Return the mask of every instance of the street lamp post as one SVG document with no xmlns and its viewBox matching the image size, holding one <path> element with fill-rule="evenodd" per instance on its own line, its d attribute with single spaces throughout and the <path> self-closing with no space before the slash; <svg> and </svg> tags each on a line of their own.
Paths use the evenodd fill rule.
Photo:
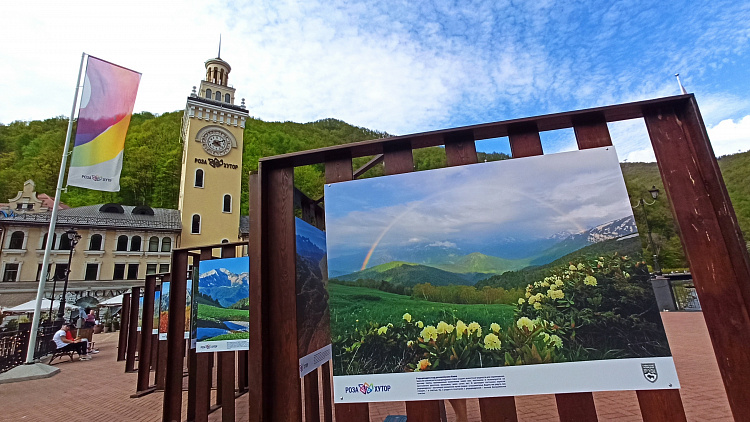
<svg viewBox="0 0 750 422">
<path fill-rule="evenodd" d="M 50 277 L 52 282 L 53 280 L 53 287 L 51 296 L 50 301 L 49 319 L 49 323 L 53 322 L 52 321 L 52 317 L 53 305 L 56 288 L 56 284 L 57 278 L 53 276 L 51 278 L 49 275 L 49 271 L 48 274 L 47 281 L 50 281 Z"/>
<path fill-rule="evenodd" d="M 64 319 L 65 303 L 66 303 L 65 299 L 67 291 L 68 284 L 73 252 L 76 245 L 81 237 L 75 229 L 70 229 L 65 232 L 70 244 L 70 249 L 69 256 L 68 265 L 66 269 L 65 276 L 64 286 L 57 319 L 58 322 L 62 322 Z"/>
<path fill-rule="evenodd" d="M 646 225 L 649 244 L 653 255 L 653 263 L 654 273 L 661 276 L 661 268 L 658 259 L 658 257 L 648 219 L 648 213 L 647 215 L 646 205 L 653 205 L 656 201 L 659 195 L 659 189 L 652 185 L 652 188 L 648 190 L 653 200 L 652 202 L 648 203 L 642 198 L 639 199 L 638 204 L 632 208 L 636 208 L 643 205 L 642 210 L 643 208 L 644 217 Z"/>
</svg>

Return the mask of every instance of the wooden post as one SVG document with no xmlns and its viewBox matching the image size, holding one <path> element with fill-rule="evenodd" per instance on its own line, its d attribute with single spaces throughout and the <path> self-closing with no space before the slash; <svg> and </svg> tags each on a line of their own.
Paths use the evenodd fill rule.
<svg viewBox="0 0 750 422">
<path fill-rule="evenodd" d="M 213 368 L 212 360 L 214 353 L 197 353 L 193 350 L 190 351 L 195 353 L 196 367 L 196 371 L 189 374 L 190 378 L 195 378 L 195 413 L 194 422 L 204 422 L 208 420 L 209 411 L 211 407 L 211 393 L 213 373 L 212 366 Z M 199 271 L 199 265 L 201 261 L 206 261 L 212 259 L 212 248 L 202 248 L 200 251 L 200 259 L 193 259 L 193 272 Z M 197 291 L 191 292 L 195 296 Z"/>
<path fill-rule="evenodd" d="M 293 168 L 269 168 L 261 161 L 260 170 L 268 182 L 261 187 L 265 201 L 263 209 L 263 221 L 261 261 L 264 268 L 262 282 L 264 295 L 263 308 L 264 343 L 267 348 L 264 361 L 264 405 L 264 420 L 301 421 L 302 416 L 297 347 L 289 347 L 289 340 L 296 342 L 297 335 L 296 316 L 296 273 L 295 228 L 293 202 Z"/>
<path fill-rule="evenodd" d="M 690 97 L 681 103 L 644 107 L 643 114 L 652 143 L 663 182 L 680 230 L 682 244 L 688 259 L 696 288 L 732 412 L 736 420 L 744 420 L 750 412 L 750 386 L 746 383 L 750 376 L 750 311 L 750 268 L 747 251 L 729 198 L 694 97 Z"/>
<path fill-rule="evenodd" d="M 133 287 L 131 291 L 131 298 L 129 319 L 128 344 L 126 358 L 125 372 L 135 372 L 135 361 L 137 349 L 138 339 L 137 323 L 139 311 L 140 287 Z"/>
<path fill-rule="evenodd" d="M 305 395 L 304 399 L 305 403 L 305 422 L 320 422 L 320 412 L 319 403 L 320 399 L 318 385 L 318 374 L 317 370 L 309 373 L 304 377 L 304 391 Z"/>
<path fill-rule="evenodd" d="M 226 422 L 235 420 L 235 351 L 226 351 L 217 353 L 218 364 L 217 379 L 217 402 L 222 406 L 222 420 Z M 232 258 L 236 256 L 236 246 L 225 245 L 221 249 L 221 258 Z"/>
<path fill-rule="evenodd" d="M 324 422 L 332 422 L 333 418 L 332 412 L 333 408 L 332 393 L 332 380 L 331 365 L 330 360 L 326 362 L 318 369 L 321 373 L 321 384 L 323 404 L 323 418 Z"/>
<path fill-rule="evenodd" d="M 174 250 L 173 255 L 171 273 L 169 308 L 170 315 L 168 328 L 167 345 L 167 369 L 164 395 L 163 414 L 163 422 L 177 422 L 181 420 L 184 353 L 185 309 L 186 295 L 188 255 L 187 250 Z"/>
<path fill-rule="evenodd" d="M 156 278 L 155 274 L 146 276 L 143 300 L 141 341 L 139 353 L 138 370 L 137 385 L 136 394 L 130 397 L 138 397 L 145 393 L 149 390 L 150 370 L 151 364 L 153 316 L 155 294 Z"/>
<path fill-rule="evenodd" d="M 130 302 L 130 293 L 124 293 L 120 315 L 120 330 L 118 340 L 118 344 L 117 361 L 122 361 L 126 359 L 127 348 L 129 329 L 129 316 Z"/>
<path fill-rule="evenodd" d="M 637 392 L 642 416 L 654 421 L 661 420 L 679 421 L 685 419 L 684 409 L 683 409 L 679 390 L 643 390 Z M 592 148 L 611 146 L 612 144 L 605 118 L 602 114 L 592 114 L 587 116 L 581 116 L 574 120 L 574 129 L 578 146 L 580 150 Z M 665 410 L 670 416 L 666 419 L 660 419 L 659 415 L 664 414 Z"/>
<path fill-rule="evenodd" d="M 264 392 L 264 383 L 266 375 L 266 358 L 267 352 L 264 345 L 265 297 L 262 281 L 265 277 L 263 273 L 265 266 L 261 258 L 261 245 L 264 227 L 262 216 L 263 205 L 261 201 L 266 199 L 261 194 L 259 174 L 251 174 L 248 179 L 249 193 L 249 220 L 250 231 L 248 241 L 248 254 L 250 262 L 249 281 L 250 314 L 249 327 L 249 342 L 251 346 L 247 354 L 248 422 L 262 422 L 267 404 L 267 398 Z"/>
</svg>

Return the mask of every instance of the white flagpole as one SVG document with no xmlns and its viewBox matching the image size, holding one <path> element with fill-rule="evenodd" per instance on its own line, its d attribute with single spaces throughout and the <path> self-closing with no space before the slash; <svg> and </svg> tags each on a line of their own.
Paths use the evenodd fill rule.
<svg viewBox="0 0 750 422">
<path fill-rule="evenodd" d="M 67 163 L 67 159 L 77 103 L 79 90 L 81 83 L 81 77 L 86 54 L 85 51 L 82 55 L 72 108 L 67 131 L 66 139 L 62 156 L 60 169 L 56 191 L 50 221 L 37 294 L 34 314 L 29 338 L 26 364 L 33 364 L 36 345 L 37 333 L 41 318 L 41 306 L 44 293 L 45 285 L 48 275 L 49 260 L 53 242 L 60 199 L 63 187 L 64 176 Z M 48 318 L 52 319 L 51 314 Z M 60 300 L 64 301 L 65 297 Z"/>
</svg>

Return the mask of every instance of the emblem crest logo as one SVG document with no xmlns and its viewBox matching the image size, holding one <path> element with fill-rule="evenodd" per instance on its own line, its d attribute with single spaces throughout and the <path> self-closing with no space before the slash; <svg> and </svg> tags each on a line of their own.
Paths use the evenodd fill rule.
<svg viewBox="0 0 750 422">
<path fill-rule="evenodd" d="M 643 374 L 647 381 L 654 383 L 658 378 L 658 374 L 655 363 L 642 363 L 641 365 Z"/>
</svg>

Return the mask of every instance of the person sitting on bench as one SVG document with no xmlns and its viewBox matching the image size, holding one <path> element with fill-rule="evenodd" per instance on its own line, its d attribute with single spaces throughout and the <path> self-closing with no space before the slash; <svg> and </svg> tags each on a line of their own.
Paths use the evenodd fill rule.
<svg viewBox="0 0 750 422">
<path fill-rule="evenodd" d="M 53 339 L 57 347 L 57 351 L 73 351 L 79 354 L 81 361 L 92 359 L 87 354 L 87 342 L 82 342 L 79 340 L 71 340 L 67 338 L 66 334 L 71 328 L 72 324 L 65 324 L 54 334 Z"/>
</svg>

